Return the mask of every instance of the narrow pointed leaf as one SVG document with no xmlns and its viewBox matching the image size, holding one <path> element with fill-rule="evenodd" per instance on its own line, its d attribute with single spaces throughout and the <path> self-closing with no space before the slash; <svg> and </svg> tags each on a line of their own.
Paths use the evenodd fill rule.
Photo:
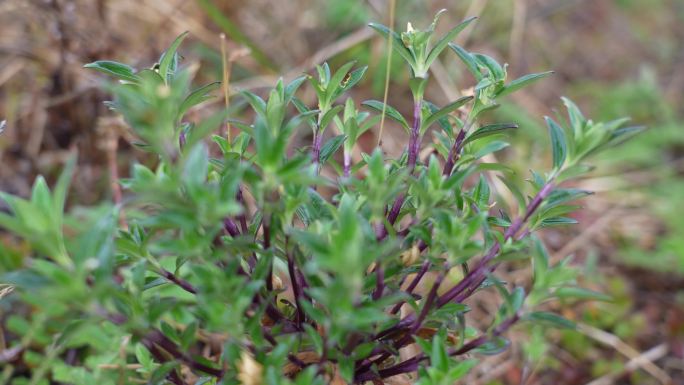
<svg viewBox="0 0 684 385">
<path fill-rule="evenodd" d="M 553 313 L 547 312 L 539 311 L 537 312 L 533 312 L 527 315 L 525 318 L 526 319 L 533 322 L 543 324 L 563 329 L 575 329 L 577 324 L 559 315 Z"/>
<path fill-rule="evenodd" d="M 427 67 L 439 56 L 439 55 L 457 35 L 467 27 L 470 23 L 474 21 L 477 17 L 472 17 L 465 20 L 445 34 L 434 46 L 430 52 L 426 60 Z"/>
<path fill-rule="evenodd" d="M 499 91 L 496 95 L 498 97 L 507 95 L 525 87 L 549 75 L 554 73 L 554 71 L 548 71 L 546 72 L 530 74 L 526 75 L 512 81 Z"/>
<path fill-rule="evenodd" d="M 338 135 L 328 140 L 323 146 L 320 153 L 320 163 L 323 164 L 339 149 L 346 139 L 346 135 Z"/>
<path fill-rule="evenodd" d="M 98 71 L 115 77 L 121 80 L 137 83 L 141 80 L 134 72 L 133 68 L 127 65 L 113 61 L 108 61 L 98 61 L 94 62 L 84 65 L 84 68 L 93 69 Z"/>
<path fill-rule="evenodd" d="M 562 299 L 568 298 L 575 299 L 582 299 L 602 301 L 610 301 L 613 299 L 611 297 L 605 294 L 594 291 L 589 289 L 578 287 L 564 287 L 557 289 L 554 293 L 555 296 Z"/>
<path fill-rule="evenodd" d="M 567 156 L 567 145 L 565 135 L 562 128 L 552 119 L 548 117 L 545 117 L 546 122 L 550 132 L 552 148 L 553 162 L 553 167 L 556 169 L 560 169 L 563 165 Z"/>
<path fill-rule="evenodd" d="M 369 23 L 369 27 L 373 28 L 375 30 L 385 37 L 389 39 L 390 37 L 392 40 L 392 48 L 398 52 L 407 62 L 410 66 L 414 66 L 415 62 L 413 56 L 409 50 L 405 47 L 403 42 L 397 33 L 391 30 L 385 26 L 380 24 L 374 23 Z"/>
<path fill-rule="evenodd" d="M 482 138 L 501 133 L 506 130 L 518 128 L 518 125 L 514 123 L 497 123 L 484 126 L 480 128 L 467 137 L 464 143 L 468 143 Z"/>
<path fill-rule="evenodd" d="M 159 73 L 164 81 L 168 83 L 169 76 L 172 75 L 175 70 L 173 67 L 174 60 L 177 60 L 176 54 L 179 47 L 183 40 L 188 36 L 189 32 L 186 31 L 177 37 L 171 45 L 166 51 L 160 61 L 159 66 Z"/>
<path fill-rule="evenodd" d="M 474 98 L 472 96 L 464 96 L 438 110 L 425 119 L 423 126 L 424 129 L 429 127 L 436 121 L 459 108 L 467 103 Z"/>
<path fill-rule="evenodd" d="M 405 129 L 410 130 L 410 127 L 408 123 L 404 118 L 397 110 L 387 104 L 385 107 L 385 113 L 387 116 L 400 123 Z M 366 106 L 375 110 L 382 113 L 383 109 L 384 103 L 374 100 L 363 101 L 362 105 Z"/>
<path fill-rule="evenodd" d="M 473 55 L 461 47 L 453 43 L 449 43 L 448 45 L 457 55 L 461 59 L 468 69 L 478 82 L 483 79 L 483 76 L 479 69 L 477 62 Z"/>
<path fill-rule="evenodd" d="M 182 103 L 179 107 L 178 117 L 180 118 L 189 110 L 194 106 L 199 104 L 213 97 L 209 93 L 219 88 L 221 84 L 220 82 L 214 82 L 199 88 L 190 93 Z"/>
</svg>

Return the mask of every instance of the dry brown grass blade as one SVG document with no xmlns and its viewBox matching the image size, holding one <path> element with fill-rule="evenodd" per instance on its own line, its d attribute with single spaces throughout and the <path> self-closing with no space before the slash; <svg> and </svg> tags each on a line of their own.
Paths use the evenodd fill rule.
<svg viewBox="0 0 684 385">
<path fill-rule="evenodd" d="M 642 368 L 642 367 L 667 355 L 668 351 L 667 343 L 661 343 L 627 362 L 624 367 L 623 370 L 608 374 L 598 378 L 586 384 L 587 385 L 607 385 L 614 384 L 616 379 L 623 374 L 629 372 Z"/>
<path fill-rule="evenodd" d="M 639 367 L 659 381 L 662 385 L 669 385 L 673 383 L 671 377 L 664 371 L 650 360 L 646 359 L 647 357 L 637 350 L 624 342 L 618 337 L 613 334 L 580 322 L 577 326 L 577 330 L 584 335 L 594 340 L 612 348 L 624 356 L 630 359 L 630 362 L 634 361 L 633 365 L 639 364 Z"/>
</svg>

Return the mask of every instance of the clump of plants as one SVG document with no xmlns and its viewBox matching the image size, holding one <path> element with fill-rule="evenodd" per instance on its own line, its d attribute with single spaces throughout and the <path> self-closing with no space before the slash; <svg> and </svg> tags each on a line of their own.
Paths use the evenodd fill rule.
<svg viewBox="0 0 684 385">
<path fill-rule="evenodd" d="M 24 240 L 23 256 L 11 250 L 0 251 L 3 282 L 9 285 L 1 301 L 13 308 L 4 326 L 14 337 L 7 348 L 17 353 L 1 375 L 18 385 L 57 382 L 77 384 L 268 384 L 381 383 L 395 375 L 409 375 L 418 384 L 452 384 L 467 373 L 481 354 L 494 354 L 508 347 L 507 331 L 518 323 L 538 323 L 573 328 L 573 323 L 555 314 L 536 310 L 541 303 L 558 298 L 599 299 L 603 296 L 577 286 L 576 272 L 566 261 L 550 266 L 544 245 L 534 234 L 542 228 L 575 223 L 568 215 L 578 208 L 573 202 L 589 192 L 566 187 L 568 182 L 588 172 L 587 156 L 621 141 L 640 129 L 624 126 L 626 119 L 600 123 L 586 119 L 572 102 L 564 98 L 568 121 L 546 118 L 553 163 L 542 171 L 533 171 L 526 182 L 505 165 L 482 160 L 509 145 L 503 140 L 516 123 L 483 123 L 502 98 L 546 76 L 548 72 L 507 80 L 506 67 L 487 55 L 470 52 L 450 41 L 474 20 L 469 18 L 439 38 L 433 36 L 438 16 L 427 29 L 397 33 L 381 25 L 371 24 L 407 63 L 414 106 L 411 117 L 375 100 L 360 103 L 344 94 L 362 79 L 366 68 L 349 63 L 334 71 L 326 64 L 288 83 L 279 81 L 268 94 L 242 93 L 253 119 L 247 122 L 219 113 L 195 124 L 186 120 L 187 112 L 221 86 L 217 82 L 192 90 L 189 72 L 181 67 L 177 51 L 186 35 L 178 37 L 153 68 L 138 71 L 120 62 L 100 61 L 86 65 L 119 80 L 106 88 L 115 97 L 108 105 L 125 119 L 142 150 L 156 155 L 154 164 L 132 164 L 131 178 L 119 181 L 127 192 L 124 203 L 64 212 L 67 193 L 76 162 L 72 159 L 52 190 L 38 177 L 29 200 L 1 193 L 11 212 L 0 214 L 0 226 Z M 425 97 L 431 63 L 449 50 L 475 79 L 473 93 L 452 101 L 429 102 Z M 380 148 L 352 157 L 362 133 L 379 125 L 380 112 L 403 127 L 410 138 L 400 158 L 389 158 Z M 500 307 L 483 331 L 473 327 L 468 300 L 478 295 L 499 297 Z M 534 271 L 533 281 L 519 287 L 497 277 L 497 267 L 510 261 L 529 261 Z M 297 96 L 301 86 L 313 88 L 318 101 L 311 106 Z M 309 127 L 312 133 L 310 146 L 292 145 Z M 516 202 L 511 206 L 500 196 L 503 185 Z M 227 121 L 238 135 L 224 129 Z"/>
</svg>

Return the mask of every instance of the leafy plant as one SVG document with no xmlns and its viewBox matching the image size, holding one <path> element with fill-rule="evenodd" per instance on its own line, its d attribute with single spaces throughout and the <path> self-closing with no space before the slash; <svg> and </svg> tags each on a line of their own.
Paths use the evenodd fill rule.
<svg viewBox="0 0 684 385">
<path fill-rule="evenodd" d="M 576 286 L 576 271 L 565 262 L 550 267 L 544 246 L 534 233 L 544 227 L 576 223 L 567 215 L 578 207 L 570 203 L 589 193 L 566 186 L 566 182 L 589 171 L 585 158 L 640 131 L 619 120 L 604 123 L 587 120 L 571 101 L 564 100 L 569 117 L 566 125 L 547 117 L 554 163 L 547 173 L 533 172 L 526 189 L 504 164 L 485 163 L 482 158 L 509 145 L 501 140 L 514 123 L 481 124 L 482 118 L 503 97 L 549 74 L 533 74 L 507 82 L 506 68 L 487 55 L 468 52 L 450 41 L 473 20 L 468 19 L 431 44 L 438 17 L 426 30 L 409 29 L 401 34 L 374 23 L 370 26 L 388 38 L 409 67 L 414 106 L 412 119 L 377 101 L 362 102 L 367 109 L 384 112 L 409 132 L 409 145 L 398 159 L 389 158 L 378 148 L 354 164 L 351 154 L 361 134 L 379 121 L 349 98 L 341 105 L 337 100 L 361 79 L 365 70 L 350 63 L 333 72 L 327 64 L 318 66 L 315 76 L 306 75 L 288 83 L 279 81 L 266 98 L 243 91 L 254 117 L 251 123 L 230 119 L 241 132 L 231 140 L 214 134 L 212 146 L 206 139 L 226 120 L 223 112 L 194 125 L 183 120 L 188 110 L 206 99 L 217 83 L 190 90 L 190 75 L 179 66 L 177 50 L 186 34 L 175 40 L 153 69 L 136 70 L 121 63 L 102 61 L 85 65 L 120 80 L 108 87 L 115 97 L 109 106 L 122 115 L 140 141 L 140 148 L 159 156 L 154 167 L 134 163 L 131 177 L 120 182 L 130 192 L 125 203 L 63 214 L 67 185 L 73 174 L 73 159 L 52 193 L 42 179 L 37 180 L 30 201 L 2 193 L 12 214 L 0 213 L 0 226 L 28 241 L 35 256 L 17 265 L 9 255 L 0 254 L 9 266 L 2 279 L 16 288 L 13 294 L 2 299 L 33 310 L 9 318 L 8 329 L 22 338 L 14 343 L 32 366 L 30 384 L 46 383 L 46 379 L 79 384 L 102 383 L 246 384 L 377 383 L 396 375 L 417 372 L 419 384 L 450 384 L 464 376 L 477 360 L 461 358 L 468 353 L 494 354 L 507 347 L 506 331 L 520 321 L 573 328 L 573 324 L 557 315 L 534 310 L 538 304 L 555 298 L 606 299 L 603 295 Z M 477 81 L 473 93 L 439 107 L 424 98 L 431 64 L 449 46 Z M 470 326 L 468 299 L 477 294 L 501 297 L 501 306 L 486 330 L 479 332 Z M 528 290 L 497 278 L 497 267 L 511 259 L 531 261 L 535 276 Z M 517 199 L 517 207 L 506 207 L 490 179 L 498 176 Z M 310 125 L 314 136 L 310 148 L 290 145 L 302 125 Z M 318 99 L 313 107 L 297 97 L 297 90 L 308 80 Z M 324 143 L 325 129 L 333 123 L 343 132 Z M 415 343 L 421 352 L 403 359 L 399 350 Z M 342 148 L 342 167 L 334 159 Z M 426 135 L 433 135 L 432 143 L 423 145 Z M 464 120 L 451 113 L 462 110 Z M 421 160 L 424 148 L 433 150 Z"/>
</svg>

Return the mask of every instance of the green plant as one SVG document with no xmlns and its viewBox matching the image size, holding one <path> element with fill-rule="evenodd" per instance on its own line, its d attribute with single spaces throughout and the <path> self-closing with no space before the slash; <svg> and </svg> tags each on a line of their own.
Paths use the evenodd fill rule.
<svg viewBox="0 0 684 385">
<path fill-rule="evenodd" d="M 375 23 L 370 26 L 394 41 L 393 47 L 409 66 L 414 108 L 410 123 L 399 111 L 374 100 L 362 105 L 385 113 L 408 131 L 409 143 L 401 158 L 389 159 L 378 148 L 355 164 L 350 155 L 361 133 L 378 123 L 351 98 L 341 105 L 335 102 L 363 76 L 365 68 L 352 70 L 352 62 L 333 72 L 327 64 L 317 67 L 317 76 L 303 76 L 287 84 L 280 80 L 265 100 L 251 92 L 242 92 L 255 117 L 252 123 L 229 119 L 241 132 L 231 140 L 214 134 L 212 150 L 206 140 L 226 119 L 221 112 L 195 125 L 184 121 L 184 114 L 219 86 L 215 83 L 191 91 L 188 72 L 179 67 L 177 50 L 186 35 L 181 35 L 162 56 L 157 67 L 140 71 L 116 62 L 102 61 L 85 65 L 120 80 L 107 88 L 115 95 L 109 106 L 121 114 L 141 141 L 139 147 L 159 156 L 154 167 L 134 164 L 131 178 L 120 182 L 131 193 L 124 204 L 64 213 L 67 187 L 75 165 L 73 158 L 52 192 L 39 177 L 29 201 L 3 193 L 12 214 L 0 213 L 0 226 L 27 240 L 35 256 L 18 262 L 13 253 L 2 253 L 4 281 L 15 287 L 15 293 L 2 299 L 32 310 L 9 317 L 8 330 L 22 338 L 15 343 L 33 367 L 28 381 L 17 379 L 14 384 L 54 381 L 82 384 L 146 383 L 301 384 L 334 382 L 363 383 L 417 371 L 419 384 L 451 384 L 466 373 L 477 361 L 461 359 L 467 353 L 495 354 L 507 346 L 506 331 L 520 320 L 572 328 L 572 323 L 555 314 L 533 310 L 542 302 L 556 298 L 605 299 L 600 294 L 575 286 L 576 271 L 565 262 L 550 267 L 544 246 L 534 233 L 543 227 L 575 223 L 567 215 L 578 207 L 568 203 L 589 194 L 563 184 L 590 169 L 582 162 L 593 152 L 615 144 L 637 131 L 620 120 L 603 123 L 585 119 L 573 103 L 564 99 L 570 123 L 561 125 L 547 117 L 554 163 L 548 173 L 533 172 L 528 188 L 519 187 L 519 178 L 504 165 L 482 162 L 484 156 L 509 145 L 500 139 L 515 123 L 480 124 L 481 118 L 504 96 L 549 74 L 532 74 L 507 83 L 506 68 L 489 56 L 470 52 L 449 42 L 473 20 L 468 19 L 431 44 L 437 17 L 428 29 L 397 33 Z M 424 99 L 430 64 L 449 46 L 477 81 L 474 92 L 440 108 Z M 479 333 L 468 324 L 466 300 L 480 292 L 501 297 L 501 306 L 488 329 Z M 535 277 L 529 291 L 496 278 L 496 268 L 505 261 L 531 259 Z M 517 198 L 517 207 L 507 207 L 490 185 L 495 174 Z M 291 140 L 302 124 L 313 129 L 312 146 L 292 148 Z M 297 89 L 308 80 L 317 96 L 314 109 L 297 97 Z M 424 137 L 431 133 L 435 139 L 428 159 L 420 159 Z M 415 343 L 422 353 L 401 360 L 399 349 Z M 343 134 L 324 141 L 325 129 L 335 123 Z M 459 109 L 467 111 L 463 121 L 450 114 Z M 329 166 L 336 176 L 326 178 L 320 171 Z M 334 156 L 341 148 L 343 163 L 340 167 Z"/>
</svg>

